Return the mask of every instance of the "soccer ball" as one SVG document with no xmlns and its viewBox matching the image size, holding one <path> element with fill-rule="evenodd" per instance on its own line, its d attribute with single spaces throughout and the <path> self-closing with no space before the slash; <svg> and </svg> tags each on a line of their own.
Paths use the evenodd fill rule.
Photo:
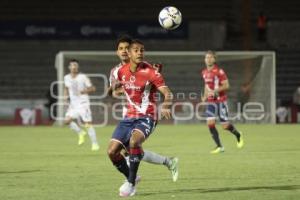
<svg viewBox="0 0 300 200">
<path fill-rule="evenodd" d="M 181 12 L 175 7 L 169 6 L 164 8 L 160 11 L 158 19 L 161 26 L 165 29 L 169 30 L 173 30 L 177 28 L 181 23 L 182 21 L 182 17 Z"/>
</svg>

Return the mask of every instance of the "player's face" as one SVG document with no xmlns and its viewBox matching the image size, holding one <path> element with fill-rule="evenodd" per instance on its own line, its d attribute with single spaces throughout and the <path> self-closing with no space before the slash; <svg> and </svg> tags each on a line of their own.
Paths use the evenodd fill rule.
<svg viewBox="0 0 300 200">
<path fill-rule="evenodd" d="M 215 63 L 215 58 L 213 54 L 209 54 L 209 53 L 205 55 L 205 63 L 207 67 L 212 67 Z"/>
<path fill-rule="evenodd" d="M 128 51 L 129 43 L 127 42 L 123 42 L 119 43 L 117 51 L 117 54 L 119 58 L 122 62 L 128 62 L 129 58 L 128 55 Z"/>
<path fill-rule="evenodd" d="M 69 67 L 70 73 L 78 73 L 79 71 L 79 64 L 76 62 L 70 62 Z"/>
<path fill-rule="evenodd" d="M 132 45 L 128 52 L 129 52 L 129 57 L 131 60 L 131 62 L 138 64 L 144 60 L 144 54 L 145 48 L 144 50 L 144 45 L 136 43 Z"/>
</svg>

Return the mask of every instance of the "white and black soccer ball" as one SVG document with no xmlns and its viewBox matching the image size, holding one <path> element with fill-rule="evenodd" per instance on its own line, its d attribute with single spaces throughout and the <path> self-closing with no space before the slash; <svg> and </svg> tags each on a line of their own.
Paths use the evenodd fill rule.
<svg viewBox="0 0 300 200">
<path fill-rule="evenodd" d="M 180 25 L 182 21 L 182 17 L 181 13 L 177 8 L 172 6 L 169 6 L 164 8 L 160 11 L 158 19 L 160 24 L 163 28 L 168 30 L 172 30 L 176 29 Z"/>
</svg>

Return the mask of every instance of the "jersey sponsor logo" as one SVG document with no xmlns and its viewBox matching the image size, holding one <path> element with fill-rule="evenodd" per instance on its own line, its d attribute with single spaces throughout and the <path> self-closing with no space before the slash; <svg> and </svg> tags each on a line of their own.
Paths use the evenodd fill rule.
<svg viewBox="0 0 300 200">
<path fill-rule="evenodd" d="M 133 83 L 137 80 L 136 79 L 135 76 L 131 76 L 130 78 L 130 82 Z"/>
<path fill-rule="evenodd" d="M 126 83 L 124 86 L 126 90 L 132 90 L 141 91 L 141 87 L 139 86 L 135 86 L 134 84 L 130 83 Z"/>
</svg>

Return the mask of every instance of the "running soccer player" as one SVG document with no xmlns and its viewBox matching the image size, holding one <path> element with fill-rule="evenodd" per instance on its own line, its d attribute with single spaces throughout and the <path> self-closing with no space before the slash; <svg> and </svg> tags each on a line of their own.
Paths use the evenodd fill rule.
<svg viewBox="0 0 300 200">
<path fill-rule="evenodd" d="M 125 118 L 118 125 L 113 134 L 110 146 L 115 152 L 115 157 L 111 158 L 114 163 L 118 163 L 118 170 L 126 176 L 127 180 L 120 188 L 119 191 L 120 196 L 125 197 L 135 195 L 136 191 L 135 186 L 138 168 L 143 155 L 142 143 L 148 138 L 155 128 L 157 121 L 157 111 L 158 111 L 154 96 L 156 91 L 162 92 L 164 99 L 161 111 L 161 116 L 167 119 L 171 118 L 170 104 L 173 96 L 169 89 L 165 84 L 164 80 L 161 74 L 154 69 L 150 64 L 143 62 L 144 58 L 144 44 L 138 40 L 133 40 L 128 47 L 128 55 L 130 59 L 129 63 L 124 64 L 117 72 L 118 81 L 120 81 L 127 101 Z M 121 149 L 119 146 L 120 143 L 129 149 L 129 159 L 130 165 L 128 166 L 124 158 L 120 153 Z"/>
<path fill-rule="evenodd" d="M 204 81 L 204 94 L 201 99 L 204 103 L 205 100 L 208 104 L 206 108 L 207 124 L 209 128 L 212 137 L 217 147 L 209 153 L 215 154 L 220 153 L 226 151 L 221 143 L 218 132 L 215 126 L 216 121 L 216 117 L 218 116 L 223 128 L 232 133 L 236 137 L 237 141 L 237 147 L 242 148 L 244 144 L 243 138 L 241 134 L 228 120 L 228 116 L 227 97 L 226 93 L 229 88 L 229 82 L 226 74 L 224 70 L 220 68 L 216 63 L 216 56 L 215 52 L 208 50 L 205 55 L 205 60 L 206 68 L 202 70 L 201 74 Z"/>
<path fill-rule="evenodd" d="M 116 53 L 119 58 L 121 62 L 111 70 L 110 77 L 109 76 L 110 87 L 108 88 L 108 92 L 111 96 L 112 90 L 114 86 L 116 88 L 119 82 L 117 76 L 117 72 L 121 66 L 127 63 L 129 63 L 128 51 L 128 47 L 131 42 L 131 38 L 127 36 L 122 36 L 124 37 L 119 38 L 116 45 L 117 49 Z M 145 150 L 144 151 L 144 155 L 142 159 L 142 161 L 144 161 L 153 164 L 157 164 L 166 166 L 171 172 L 172 176 L 172 180 L 175 182 L 178 178 L 178 158 L 176 157 L 169 157 L 157 154 L 157 153 L 151 151 Z M 109 146 L 108 150 L 108 154 L 110 158 L 113 158 L 117 155 L 113 155 L 117 152 L 113 149 L 117 148 L 114 146 Z M 158 71 L 159 72 L 161 72 L 162 68 L 162 64 L 153 64 L 154 69 Z M 115 144 L 119 146 L 118 149 L 123 147 L 119 142 Z M 124 111 L 125 115 L 126 109 L 127 108 L 123 107 Z M 114 164 L 118 169 L 118 167 L 119 166 L 114 163 Z M 129 157 L 125 157 L 126 159 Z"/>
<path fill-rule="evenodd" d="M 79 72 L 79 62 L 73 58 L 69 63 L 69 67 L 70 73 L 64 76 L 64 82 L 65 86 L 64 95 L 66 101 L 69 96 L 70 101 L 69 106 L 65 115 L 65 121 L 64 119 L 65 124 L 69 125 L 71 129 L 77 133 L 79 138 L 78 141 L 78 145 L 82 145 L 85 141 L 85 136 L 88 132 L 92 145 L 91 150 L 95 151 L 99 150 L 99 145 L 97 141 L 95 129 L 92 125 L 92 117 L 91 113 L 90 106 L 89 94 L 95 92 L 96 88 L 92 84 L 89 78 L 84 74 Z M 78 123 L 78 120 L 82 120 L 84 124 L 86 130 L 82 129 Z"/>
</svg>

